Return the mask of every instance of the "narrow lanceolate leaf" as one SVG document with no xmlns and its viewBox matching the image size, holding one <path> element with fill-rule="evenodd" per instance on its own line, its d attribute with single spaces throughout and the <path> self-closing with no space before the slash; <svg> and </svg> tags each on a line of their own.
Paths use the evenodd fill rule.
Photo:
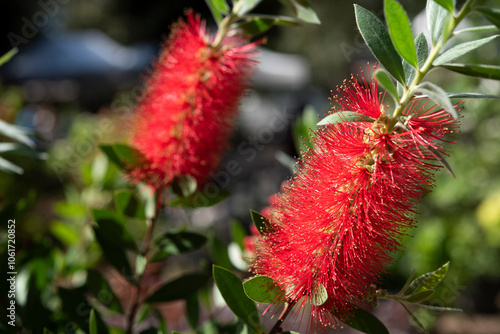
<svg viewBox="0 0 500 334">
<path fill-rule="evenodd" d="M 451 167 L 447 161 L 438 150 L 435 149 L 430 146 L 428 146 L 428 148 L 439 160 L 452 176 L 454 178 L 456 178 L 454 173 Z"/>
<path fill-rule="evenodd" d="M 0 157 L 0 170 L 5 172 L 12 173 L 23 174 L 23 172 L 24 172 L 22 168 L 16 165 L 5 159 Z"/>
<path fill-rule="evenodd" d="M 0 57 L 0 66 L 1 66 L 10 60 L 14 55 L 18 53 L 19 49 L 15 47 Z"/>
<path fill-rule="evenodd" d="M 259 4 L 262 0 L 240 0 L 239 3 L 241 3 L 239 8 L 238 13 L 237 11 L 238 16 L 242 16 L 247 13 L 249 12 Z"/>
<path fill-rule="evenodd" d="M 415 42 L 418 65 L 418 69 L 422 68 L 428 57 L 429 50 L 427 41 L 424 34 L 421 33 L 416 37 Z M 405 61 L 403 61 L 403 65 L 405 72 L 407 86 L 411 85 L 416 76 L 417 70 Z"/>
<path fill-rule="evenodd" d="M 98 334 L 98 330 L 96 318 L 94 309 L 91 309 L 90 315 L 89 318 L 89 334 Z"/>
<path fill-rule="evenodd" d="M 382 322 L 376 317 L 372 314 L 364 310 L 360 309 L 356 309 L 351 317 L 347 319 L 342 319 L 343 322 L 353 328 L 364 333 L 373 334 L 389 334 L 388 330 Z"/>
<path fill-rule="evenodd" d="M 481 64 L 477 65 L 473 64 L 447 64 L 439 66 L 455 72 L 470 76 L 496 80 L 500 80 L 500 66 L 494 65 L 487 65 Z"/>
<path fill-rule="evenodd" d="M 287 6 L 292 9 L 298 19 L 308 23 L 319 24 L 321 23 L 317 15 L 312 7 L 307 0 L 279 0 Z"/>
<path fill-rule="evenodd" d="M 349 111 L 343 111 L 341 112 L 337 112 L 327 116 L 319 122 L 318 122 L 317 126 L 323 126 L 331 124 L 346 122 L 372 122 L 375 120 L 370 117 L 366 115 L 355 112 Z"/>
<path fill-rule="evenodd" d="M 492 23 L 499 28 L 500 28 L 500 9 L 496 8 L 482 7 L 476 7 L 475 10 L 479 12 L 485 17 Z"/>
<path fill-rule="evenodd" d="M 393 44 L 399 54 L 405 60 L 411 65 L 416 68 L 418 67 L 417 56 L 414 42 L 409 20 L 402 6 L 395 0 L 384 0 L 384 12 L 389 31 L 390 36 Z"/>
<path fill-rule="evenodd" d="M 266 218 L 259 213 L 253 210 L 250 210 L 251 217 L 253 222 L 260 234 L 262 234 L 266 233 L 268 226 L 269 226 L 267 218 Z"/>
<path fill-rule="evenodd" d="M 448 25 L 453 15 L 443 7 L 438 4 L 435 0 L 427 0 L 426 12 L 427 18 L 427 24 L 428 30 L 431 36 L 431 41 L 433 46 L 437 44 L 438 41 L 443 34 L 445 29 Z"/>
<path fill-rule="evenodd" d="M 400 302 L 400 303 L 407 312 L 418 327 L 426 334 L 428 334 L 428 332 L 427 330 L 414 314 L 405 306 L 403 302 Z"/>
<path fill-rule="evenodd" d="M 425 82 L 417 87 L 416 91 L 421 93 L 426 94 L 435 102 L 439 105 L 456 119 L 458 118 L 456 111 L 451 102 L 449 98 L 444 90 L 438 86 L 429 82 Z"/>
<path fill-rule="evenodd" d="M 407 302 L 416 303 L 420 303 L 424 301 L 430 297 L 434 292 L 434 290 L 433 289 L 429 289 L 431 290 L 420 291 L 409 296 L 404 300 Z"/>
<path fill-rule="evenodd" d="M 237 316 L 250 327 L 260 333 L 260 324 L 258 321 L 258 311 L 253 301 L 249 299 L 245 293 L 240 279 L 227 269 L 214 265 L 213 268 L 213 276 L 218 289 L 229 307 L 234 313 Z"/>
<path fill-rule="evenodd" d="M 500 96 L 484 94 L 476 93 L 447 93 L 447 94 L 450 99 L 453 98 L 468 98 L 466 99 L 475 98 L 489 98 L 500 99 Z M 426 98 L 429 96 L 423 95 L 419 95 L 414 98 Z"/>
<path fill-rule="evenodd" d="M 448 270 L 449 262 L 448 262 L 436 270 L 432 272 L 427 273 L 415 279 L 411 284 L 408 290 L 409 294 L 413 295 L 422 291 L 430 290 L 435 288 L 442 280 L 445 276 Z"/>
<path fill-rule="evenodd" d="M 2 120 L 0 120 L 0 134 L 26 145 L 30 147 L 34 147 L 34 143 L 32 139 L 29 138 L 28 133 L 29 135 L 29 130 L 8 123 Z"/>
<path fill-rule="evenodd" d="M 229 12 L 229 8 L 225 0 L 205 0 L 217 23 L 219 23 L 222 19 L 222 14 L 226 14 Z"/>
<path fill-rule="evenodd" d="M 387 70 L 392 75 L 400 82 L 404 85 L 405 81 L 404 70 L 402 65 L 402 61 L 398 53 L 394 47 L 386 27 L 373 13 L 358 5 L 355 5 L 355 15 L 358 28 L 364 40 L 374 55 Z"/>
<path fill-rule="evenodd" d="M 101 150 L 108 158 L 112 162 L 118 167 L 122 169 L 132 166 L 136 164 L 140 161 L 142 154 L 136 149 L 125 144 L 113 144 L 109 145 L 101 145 L 99 146 Z"/>
<path fill-rule="evenodd" d="M 154 292 L 148 297 L 146 301 L 152 303 L 163 302 L 167 302 L 182 299 L 188 298 L 192 294 L 202 287 L 207 283 L 209 278 L 206 274 L 198 273 L 189 273 L 191 274 L 186 274 L 166 283 Z"/>
<path fill-rule="evenodd" d="M 277 285 L 272 279 L 266 276 L 256 276 L 248 280 L 243 283 L 243 287 L 246 295 L 255 302 L 264 303 L 274 304 L 284 302 L 286 301 L 284 297 L 285 293 L 282 288 Z"/>
<path fill-rule="evenodd" d="M 397 104 L 398 101 L 398 94 L 397 89 L 392 80 L 385 70 L 381 69 L 377 69 L 374 74 L 377 79 L 379 84 L 381 84 L 384 89 L 392 96 Z"/>
<path fill-rule="evenodd" d="M 494 25 L 488 25 L 484 26 L 481 26 L 473 27 L 457 30 L 454 33 L 455 36 L 461 34 L 470 32 L 474 33 L 491 32 L 495 32 L 499 30 L 500 28 Z"/>
<path fill-rule="evenodd" d="M 454 0 L 435 0 L 435 2 L 444 8 L 449 12 L 452 14 L 454 13 Z"/>
<path fill-rule="evenodd" d="M 485 38 L 481 39 L 460 44 L 453 47 L 445 52 L 436 59 L 433 63 L 434 66 L 438 66 L 449 62 L 454 60 L 459 57 L 489 42 L 500 35 L 495 35 Z"/>
</svg>

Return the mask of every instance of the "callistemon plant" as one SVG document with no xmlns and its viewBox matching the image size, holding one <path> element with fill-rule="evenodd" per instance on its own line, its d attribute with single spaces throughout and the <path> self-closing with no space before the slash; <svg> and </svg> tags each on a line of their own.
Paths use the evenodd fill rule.
<svg viewBox="0 0 500 334">
<path fill-rule="evenodd" d="M 377 90 L 377 81 L 352 76 L 351 81 L 338 88 L 340 94 L 333 99 L 340 105 L 320 125 L 313 138 L 314 148 L 303 155 L 299 169 L 270 207 L 267 225 L 261 239 L 257 242 L 252 267 L 254 272 L 272 278 L 283 292 L 282 299 L 297 309 L 310 302 L 314 324 L 332 325 L 350 316 L 354 308 L 364 308 L 372 302 L 376 284 L 390 259 L 390 253 L 400 248 L 399 240 L 408 228 L 414 225 L 415 206 L 433 183 L 432 172 L 441 166 L 440 162 L 450 135 L 456 131 L 457 123 L 451 115 L 439 108 L 424 102 L 408 104 L 396 122 L 384 112 L 387 108 Z"/>
<path fill-rule="evenodd" d="M 169 186 L 175 178 L 187 175 L 192 177 L 200 184 L 206 181 L 212 171 L 218 167 L 222 154 L 228 148 L 228 140 L 237 112 L 238 103 L 248 83 L 255 61 L 256 43 L 250 43 L 241 35 L 235 34 L 223 37 L 213 36 L 208 33 L 204 23 L 193 12 L 187 12 L 187 23 L 182 18 L 175 24 L 159 58 L 155 63 L 144 95 L 137 108 L 131 141 L 132 146 L 142 153 L 143 158 L 140 164 L 129 172 L 130 179 L 145 182 L 156 188 Z"/>
</svg>

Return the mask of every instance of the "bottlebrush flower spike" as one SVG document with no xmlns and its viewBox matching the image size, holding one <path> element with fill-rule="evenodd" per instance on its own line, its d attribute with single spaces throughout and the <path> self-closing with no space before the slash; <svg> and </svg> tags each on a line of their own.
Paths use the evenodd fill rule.
<svg viewBox="0 0 500 334">
<path fill-rule="evenodd" d="M 374 118 L 373 122 L 360 121 L 330 124 L 316 131 L 313 142 L 315 148 L 305 154 L 299 170 L 279 194 L 269 210 L 270 229 L 257 243 L 251 268 L 256 274 L 265 275 L 271 278 L 286 291 L 284 298 L 291 304 L 300 309 L 310 302 L 312 313 L 312 326 L 322 325 L 333 326 L 350 315 L 354 308 L 365 308 L 373 301 L 374 288 L 391 259 L 390 253 L 400 248 L 399 240 L 408 228 L 414 226 L 415 207 L 433 183 L 432 171 L 439 168 L 439 159 L 429 148 L 444 154 L 446 138 L 457 129 L 457 124 L 451 116 L 441 110 L 427 109 L 414 103 L 405 110 L 396 126 L 389 128 L 390 120 L 384 113 L 385 108 L 377 91 L 377 82 L 352 77 L 351 81 L 338 88 L 340 95 L 334 98 L 342 107 Z M 318 301 L 318 295 L 325 291 L 328 299 Z"/>
<path fill-rule="evenodd" d="M 213 46 L 213 37 L 207 33 L 204 22 L 191 12 L 187 12 L 187 22 L 181 19 L 173 26 L 171 34 L 165 44 L 146 85 L 145 95 L 138 105 L 132 131 L 132 145 L 144 155 L 144 161 L 130 170 L 128 175 L 132 181 L 145 182 L 156 188 L 169 186 L 174 178 L 183 175 L 192 175 L 200 185 L 206 181 L 212 171 L 218 166 L 222 153 L 228 148 L 228 140 L 236 114 L 239 101 L 248 83 L 249 76 L 253 67 L 257 43 L 247 43 L 246 39 L 239 35 L 224 38 L 219 45 Z"/>
</svg>

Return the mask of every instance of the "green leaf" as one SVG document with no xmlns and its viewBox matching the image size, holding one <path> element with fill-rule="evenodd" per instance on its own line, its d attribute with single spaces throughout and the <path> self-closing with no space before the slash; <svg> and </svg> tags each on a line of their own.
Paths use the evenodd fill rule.
<svg viewBox="0 0 500 334">
<path fill-rule="evenodd" d="M 441 153 L 437 150 L 430 146 L 426 147 L 434 154 L 448 171 L 452 176 L 453 178 L 457 178 L 456 177 L 451 167 L 447 161 Z"/>
<path fill-rule="evenodd" d="M 321 23 L 316 13 L 307 0 L 279 0 L 283 3 L 292 9 L 297 18 L 305 22 L 315 24 L 319 24 Z"/>
<path fill-rule="evenodd" d="M 121 213 L 127 216 L 136 218 L 141 219 L 146 219 L 145 213 L 145 209 L 143 205 L 139 201 L 132 191 L 127 189 L 123 189 L 115 191 L 114 196 L 114 201 L 116 209 Z"/>
<path fill-rule="evenodd" d="M 428 57 L 429 50 L 427 41 L 424 34 L 420 33 L 416 38 L 415 41 L 417 57 L 418 65 L 418 69 L 422 68 Z M 411 85 L 415 77 L 417 70 L 412 66 L 405 61 L 403 61 L 403 67 L 405 71 L 406 80 L 407 86 Z"/>
<path fill-rule="evenodd" d="M 263 303 L 275 304 L 285 302 L 285 293 L 283 289 L 279 286 L 270 278 L 266 276 L 256 276 L 244 282 L 243 281 L 243 286 L 245 294 L 252 300 L 256 302 Z"/>
<path fill-rule="evenodd" d="M 312 138 L 312 131 L 316 130 L 317 127 L 316 124 L 318 121 L 318 114 L 314 107 L 308 105 L 303 109 L 303 113 L 297 119 L 293 124 L 292 128 L 293 134 L 293 138 L 295 146 L 297 152 L 302 152 L 308 149 L 313 149 L 313 146 L 311 142 Z M 293 164 L 295 166 L 295 160 Z"/>
<path fill-rule="evenodd" d="M 198 273 L 190 273 L 181 276 L 171 281 L 166 283 L 159 288 L 149 296 L 146 300 L 147 302 L 152 303 L 167 302 L 181 299 L 185 299 L 202 287 L 207 283 L 209 278 L 206 274 Z"/>
<path fill-rule="evenodd" d="M 425 82 L 416 87 L 416 91 L 428 95 L 430 99 L 431 99 L 439 105 L 445 110 L 453 116 L 456 120 L 458 117 L 457 113 L 454 107 L 446 93 L 443 89 L 436 85 L 429 82 Z"/>
<path fill-rule="evenodd" d="M 435 46 L 440 38 L 444 34 L 444 30 L 448 25 L 453 15 L 450 12 L 433 0 L 427 0 L 426 12 L 427 18 L 427 24 L 428 30 L 431 36 L 431 41 L 433 46 Z"/>
<path fill-rule="evenodd" d="M 378 81 L 382 86 L 391 96 L 396 101 L 394 102 L 398 103 L 398 94 L 397 89 L 392 80 L 385 70 L 381 69 L 377 69 L 374 74 Z M 332 116 L 334 115 L 329 115 Z"/>
<path fill-rule="evenodd" d="M 93 308 L 90 313 L 89 322 L 89 333 L 92 334 L 98 334 L 97 321 L 96 322 L 95 312 Z"/>
<path fill-rule="evenodd" d="M 406 302 L 417 303 L 419 303 L 429 298 L 434 292 L 433 288 L 429 290 L 422 291 L 415 293 L 412 294 L 406 298 L 405 299 Z"/>
<path fill-rule="evenodd" d="M 499 28 L 500 28 L 500 10 L 499 8 L 481 7 L 477 7 L 473 9 L 477 11 L 478 11 L 492 23 Z"/>
<path fill-rule="evenodd" d="M 240 6 L 237 12 L 238 16 L 242 16 L 254 9 L 262 0 L 240 0 L 237 2 L 241 5 Z"/>
<path fill-rule="evenodd" d="M 215 194 L 211 193 L 210 194 L 202 191 L 197 191 L 193 194 L 187 197 L 179 197 L 169 202 L 167 206 L 177 207 L 192 208 L 207 207 L 212 206 L 222 201 L 228 197 L 230 193 L 224 189 L 216 188 Z"/>
<path fill-rule="evenodd" d="M 392 42 L 399 55 L 411 65 L 416 68 L 418 67 L 417 56 L 414 42 L 409 20 L 407 15 L 402 6 L 395 0 L 384 0 L 384 11 L 387 24 Z"/>
<path fill-rule="evenodd" d="M 172 189 L 176 195 L 183 197 L 187 197 L 191 195 L 196 191 L 197 187 L 197 182 L 195 178 L 190 175 L 180 175 L 182 176 L 178 176 L 173 179 L 172 188 Z"/>
<path fill-rule="evenodd" d="M 451 14 L 453 15 L 454 11 L 454 0 L 434 0 L 435 2 L 444 8 Z"/>
<path fill-rule="evenodd" d="M 112 162 L 121 169 L 125 169 L 135 165 L 139 163 L 142 158 L 142 154 L 137 150 L 125 144 L 112 144 L 108 145 L 101 145 L 99 146 L 101 150 L 108 158 Z"/>
<path fill-rule="evenodd" d="M 266 31 L 272 27 L 276 25 L 291 26 L 297 26 L 302 25 L 300 21 L 294 18 L 283 16 L 261 15 L 246 15 L 245 20 L 238 24 L 237 27 L 243 30 L 246 35 L 257 35 L 262 33 Z"/>
<path fill-rule="evenodd" d="M 234 313 L 237 316 L 250 327 L 258 332 L 261 332 L 257 309 L 253 301 L 248 298 L 244 291 L 243 286 L 239 278 L 230 271 L 219 266 L 213 265 L 213 276 L 216 284 L 221 294 L 229 307 Z"/>
<path fill-rule="evenodd" d="M 7 143 L 0 143 L 0 153 L 5 153 L 17 155 L 22 156 L 26 156 L 32 158 L 44 160 L 48 159 L 47 158 L 47 154 L 43 152 L 39 152 L 30 147 L 28 147 L 24 145 L 13 143 L 9 143 L 5 142 Z"/>
<path fill-rule="evenodd" d="M 126 229 L 124 225 L 123 218 L 110 211 L 99 209 L 93 209 L 92 211 L 94 219 L 97 224 L 98 229 L 101 231 L 112 244 L 118 247 L 132 250 L 137 252 L 137 246 L 133 238 Z"/>
<path fill-rule="evenodd" d="M 473 41 L 463 43 L 455 46 L 445 52 L 438 57 L 433 63 L 434 66 L 439 66 L 454 60 L 459 57 L 489 42 L 500 35 L 495 35 L 489 37 Z"/>
<path fill-rule="evenodd" d="M 464 98 L 468 99 L 473 98 L 489 98 L 500 99 L 500 96 L 476 93 L 447 93 L 447 95 L 450 99 L 453 98 L 458 98 L 462 99 Z M 415 97 L 417 99 L 422 98 L 426 98 L 429 96 L 425 95 L 419 95 Z"/>
<path fill-rule="evenodd" d="M 0 158 L 0 170 L 3 171 L 10 173 L 23 174 L 24 172 L 22 168 L 1 157 Z"/>
<path fill-rule="evenodd" d="M 30 130 L 8 123 L 0 119 L 0 134 L 10 138 L 16 141 L 26 145 L 30 147 L 34 147 L 34 143 L 32 139 L 27 136 L 31 133 Z"/>
<path fill-rule="evenodd" d="M 244 250 L 244 238 L 245 238 L 247 234 L 245 230 L 241 224 L 237 221 L 232 221 L 230 227 L 231 237 L 234 242 L 239 246 L 241 250 Z"/>
<path fill-rule="evenodd" d="M 417 325 L 424 333 L 428 334 L 428 332 L 421 322 L 418 319 L 400 300 L 399 302 L 407 312 L 410 316 L 412 319 Z"/>
<path fill-rule="evenodd" d="M 336 112 L 329 115 L 321 120 L 317 125 L 320 126 L 345 122 L 373 122 L 374 119 L 366 115 L 355 112 L 349 111 L 344 111 L 340 112 Z"/>
<path fill-rule="evenodd" d="M 225 0 L 205 0 L 206 4 L 207 4 L 211 11 L 213 16 L 217 23 L 220 23 L 222 19 L 222 14 L 226 14 L 229 12 L 229 8 Z"/>
<path fill-rule="evenodd" d="M 114 243 L 113 236 L 103 232 L 98 226 L 94 226 L 93 228 L 96 239 L 102 250 L 103 254 L 110 264 L 126 279 L 130 282 L 133 282 L 134 279 L 132 270 L 126 254 L 123 248 L 119 247 Z"/>
<path fill-rule="evenodd" d="M 266 217 L 263 216 L 259 213 L 253 210 L 250 210 L 251 218 L 253 222 L 260 234 L 266 234 L 269 228 L 269 222 Z"/>
<path fill-rule="evenodd" d="M 213 261 L 218 265 L 227 269 L 232 270 L 233 266 L 229 258 L 227 246 L 216 236 L 214 234 L 211 239 L 210 246 L 210 251 Z"/>
<path fill-rule="evenodd" d="M 74 229 L 70 227 L 68 223 L 57 221 L 51 223 L 49 228 L 51 233 L 61 242 L 66 245 L 72 245 L 77 243 L 80 239 L 80 235 Z"/>
<path fill-rule="evenodd" d="M 355 309 L 353 312 L 353 316 L 347 319 L 342 319 L 343 322 L 351 327 L 364 333 L 373 334 L 389 334 L 389 332 L 383 323 L 379 319 L 369 312 L 361 309 Z"/>
<path fill-rule="evenodd" d="M 311 293 L 310 297 L 311 303 L 312 305 L 316 306 L 320 306 L 324 304 L 328 299 L 328 294 L 326 289 L 323 284 L 319 283 Z"/>
<path fill-rule="evenodd" d="M 407 292 L 412 295 L 413 295 L 422 291 L 430 290 L 435 288 L 442 280 L 445 276 L 448 270 L 449 262 L 448 262 L 436 270 L 432 272 L 427 273 L 415 279 L 411 284 Z"/>
<path fill-rule="evenodd" d="M 463 310 L 462 309 L 446 307 L 435 306 L 423 304 L 419 304 L 420 307 L 422 307 L 437 311 L 448 311 L 459 312 L 463 312 Z"/>
<path fill-rule="evenodd" d="M 358 28 L 364 40 L 372 52 L 379 61 L 395 79 L 402 83 L 405 83 L 405 79 L 404 70 L 402 66 L 402 61 L 398 53 L 394 47 L 386 27 L 374 14 L 362 7 L 355 4 L 355 15 Z"/>
<path fill-rule="evenodd" d="M 499 30 L 499 27 L 498 27 L 494 25 L 488 25 L 486 26 L 481 26 L 466 28 L 454 31 L 454 34 L 455 36 L 461 34 L 470 32 L 474 33 L 489 32 L 495 32 Z"/>
<path fill-rule="evenodd" d="M 86 286 L 89 292 L 93 294 L 97 301 L 98 301 L 109 309 L 115 311 L 119 313 L 123 313 L 123 309 L 118 298 L 105 278 L 100 272 L 94 269 L 89 269 L 87 272 L 87 277 Z"/>
<path fill-rule="evenodd" d="M 139 276 L 143 274 L 148 263 L 147 258 L 139 254 L 136 256 L 135 267 L 135 274 Z"/>
<path fill-rule="evenodd" d="M 208 238 L 200 234 L 192 232 L 178 232 L 176 233 L 166 233 L 157 239 L 155 243 L 162 251 L 169 255 L 173 255 L 192 251 L 200 248 L 204 246 Z"/>
<path fill-rule="evenodd" d="M 428 45 L 427 41 L 424 34 L 420 33 L 416 38 L 415 41 L 416 49 L 418 64 L 418 68 L 422 68 L 428 57 L 429 48 Z"/>
<path fill-rule="evenodd" d="M 466 75 L 483 78 L 496 80 L 500 80 L 500 66 L 493 65 L 475 64 L 449 64 L 445 65 L 440 65 L 440 67 L 445 68 L 452 71 Z"/>
<path fill-rule="evenodd" d="M 196 329 L 198 325 L 199 320 L 199 316 L 200 306 L 199 308 L 198 293 L 194 293 L 192 294 L 186 298 L 186 313 L 190 326 L 194 329 Z"/>
<path fill-rule="evenodd" d="M 7 62 L 16 54 L 17 54 L 19 50 L 18 49 L 16 46 L 9 51 L 0 57 L 0 66 L 4 65 Z"/>
</svg>

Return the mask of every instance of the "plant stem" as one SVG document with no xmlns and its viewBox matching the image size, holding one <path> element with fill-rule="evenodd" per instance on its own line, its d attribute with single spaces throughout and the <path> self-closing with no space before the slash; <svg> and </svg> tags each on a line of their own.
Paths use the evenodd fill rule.
<svg viewBox="0 0 500 334">
<path fill-rule="evenodd" d="M 126 334 L 133 334 L 133 328 L 135 323 L 135 319 L 138 311 L 143 301 L 140 299 L 141 285 L 144 274 L 146 271 L 148 262 L 142 273 L 138 274 L 135 281 L 134 288 L 133 303 L 128 317 L 127 322 Z M 147 229 L 142 249 L 140 255 L 146 257 L 151 247 L 151 244 L 154 228 L 158 213 L 161 209 L 162 205 L 161 191 L 158 191 L 156 194 L 157 201 L 154 216 L 147 219 Z"/>
<path fill-rule="evenodd" d="M 469 12 L 473 4 L 477 0 L 467 0 L 458 13 L 455 18 L 453 15 L 447 27 L 445 28 L 443 36 L 439 39 L 438 43 L 431 48 L 429 55 L 426 60 L 421 69 L 418 69 L 414 79 L 410 85 L 405 90 L 394 113 L 389 122 L 388 128 L 390 132 L 397 122 L 398 122 L 399 118 L 406 107 L 414 98 L 416 89 L 426 76 L 433 68 L 432 64 L 442 50 L 449 39 L 451 38 L 456 27 Z"/>
<path fill-rule="evenodd" d="M 270 334 L 274 334 L 279 333 L 282 331 L 281 326 L 284 321 L 293 307 L 295 305 L 292 303 L 287 303 L 286 302 L 285 307 L 282 312 L 277 321 L 269 333 Z"/>
</svg>

